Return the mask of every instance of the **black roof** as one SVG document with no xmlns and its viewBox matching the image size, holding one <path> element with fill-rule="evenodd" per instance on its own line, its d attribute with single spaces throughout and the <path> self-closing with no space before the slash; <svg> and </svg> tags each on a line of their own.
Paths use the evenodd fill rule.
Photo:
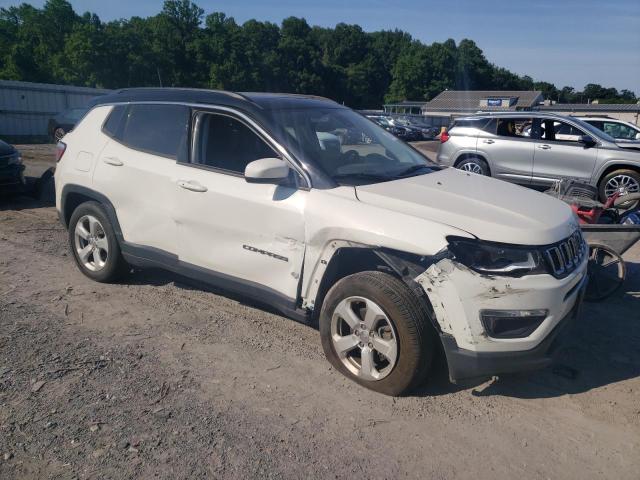
<svg viewBox="0 0 640 480">
<path fill-rule="evenodd" d="M 241 93 L 217 90 L 181 88 L 129 88 L 119 90 L 113 93 L 95 98 L 91 102 L 90 107 L 105 104 L 128 102 L 175 102 L 220 105 L 238 108 L 246 111 L 287 109 L 292 108 L 309 108 L 321 106 L 328 107 L 343 108 L 339 104 L 329 99 L 317 96 L 280 93 Z"/>
</svg>

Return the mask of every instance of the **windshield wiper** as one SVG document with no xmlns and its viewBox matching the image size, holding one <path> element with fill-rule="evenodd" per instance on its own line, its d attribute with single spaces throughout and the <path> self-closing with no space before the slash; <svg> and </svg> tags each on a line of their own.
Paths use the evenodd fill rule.
<svg viewBox="0 0 640 480">
<path fill-rule="evenodd" d="M 430 166 L 426 164 L 421 164 L 417 165 L 414 165 L 402 171 L 394 176 L 396 178 L 400 178 L 405 177 L 412 174 L 420 171 L 424 169 L 433 170 L 433 167 Z"/>
<path fill-rule="evenodd" d="M 355 180 L 361 180 L 368 181 L 366 180 L 377 181 L 386 181 L 394 179 L 396 177 L 388 175 L 360 172 L 355 173 L 350 173 L 336 174 L 331 177 L 335 180 L 340 180 L 344 179 Z"/>
</svg>

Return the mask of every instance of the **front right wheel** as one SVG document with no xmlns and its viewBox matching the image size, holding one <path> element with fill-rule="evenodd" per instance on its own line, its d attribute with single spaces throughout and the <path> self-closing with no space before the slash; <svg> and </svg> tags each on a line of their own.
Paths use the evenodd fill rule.
<svg viewBox="0 0 640 480">
<path fill-rule="evenodd" d="M 320 316 L 320 332 L 324 352 L 331 364 L 345 376 L 374 391 L 394 396 L 408 393 L 423 382 L 429 370 L 434 352 L 435 340 L 427 309 L 417 296 L 400 280 L 386 273 L 374 271 L 368 271 L 347 276 L 336 283 L 329 291 L 323 304 Z"/>
</svg>

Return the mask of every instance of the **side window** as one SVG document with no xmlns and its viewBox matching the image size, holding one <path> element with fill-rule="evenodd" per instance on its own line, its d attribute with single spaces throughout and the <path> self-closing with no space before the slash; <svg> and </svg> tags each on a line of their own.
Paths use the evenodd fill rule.
<svg viewBox="0 0 640 480">
<path fill-rule="evenodd" d="M 604 122 L 600 121 L 587 121 L 587 122 L 596 128 L 602 131 L 604 131 Z"/>
<path fill-rule="evenodd" d="M 627 139 L 631 140 L 636 139 L 637 132 L 633 129 L 627 125 L 615 122 L 604 122 L 604 125 L 602 129 L 604 132 L 615 138 L 623 139 Z"/>
<path fill-rule="evenodd" d="M 496 131 L 497 135 L 504 137 L 524 138 L 528 138 L 531 136 L 530 132 L 532 124 L 533 123 L 531 118 L 525 118 L 518 117 L 514 118 L 497 118 L 497 127 Z"/>
<path fill-rule="evenodd" d="M 584 133 L 574 126 L 564 122 L 555 120 L 545 120 L 542 124 L 542 132 L 541 137 L 543 140 L 569 142 L 578 142 L 580 138 Z"/>
<path fill-rule="evenodd" d="M 181 161 L 187 161 L 187 145 L 190 109 L 186 106 L 176 105 L 133 104 L 129 106 L 123 120 L 123 124 L 115 136 L 122 143 L 132 148 Z"/>
<path fill-rule="evenodd" d="M 126 111 L 127 107 L 123 105 L 115 105 L 111 111 L 108 118 L 103 126 L 103 132 L 107 134 L 108 136 L 113 137 L 117 136 L 120 127 Z"/>
<path fill-rule="evenodd" d="M 221 114 L 199 113 L 196 118 L 196 127 L 198 134 L 194 144 L 193 163 L 221 169 L 240 174 L 244 174 L 245 166 L 251 162 L 262 158 L 279 157 L 258 135 L 243 123 L 229 116 Z"/>
</svg>

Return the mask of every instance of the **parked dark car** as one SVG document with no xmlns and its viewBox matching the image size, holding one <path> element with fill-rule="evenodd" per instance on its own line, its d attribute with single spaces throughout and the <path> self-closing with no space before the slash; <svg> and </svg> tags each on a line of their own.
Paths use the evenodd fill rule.
<svg viewBox="0 0 640 480">
<path fill-rule="evenodd" d="M 418 118 L 414 117 L 398 117 L 394 119 L 394 124 L 404 126 L 419 131 L 421 136 L 420 140 L 433 140 L 439 134 L 440 128 L 429 125 L 423 121 Z"/>
<path fill-rule="evenodd" d="M 11 193 L 22 190 L 25 185 L 25 181 L 23 173 L 25 168 L 22 162 L 22 158 L 20 152 L 13 146 L 1 140 L 0 141 L 0 194 Z"/>
<path fill-rule="evenodd" d="M 412 132 L 409 128 L 400 125 L 396 125 L 390 117 L 384 116 L 369 116 L 368 118 L 377 124 L 397 137 L 406 141 L 410 141 L 415 139 L 415 132 Z"/>
<path fill-rule="evenodd" d="M 85 108 L 72 108 L 60 113 L 49 119 L 48 126 L 48 131 L 49 137 L 54 144 L 61 140 L 63 136 L 74 128 L 74 127 L 88 110 Z"/>
</svg>

